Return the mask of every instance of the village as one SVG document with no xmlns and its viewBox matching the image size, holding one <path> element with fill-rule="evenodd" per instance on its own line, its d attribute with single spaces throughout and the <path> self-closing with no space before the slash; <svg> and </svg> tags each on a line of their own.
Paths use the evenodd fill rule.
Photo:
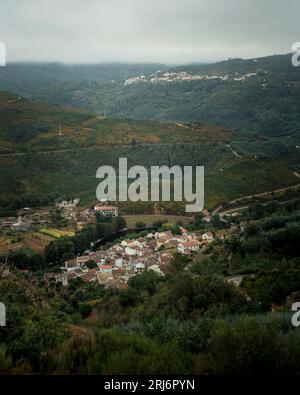
<svg viewBox="0 0 300 395">
<path fill-rule="evenodd" d="M 118 216 L 118 208 L 105 202 L 99 203 L 92 207 L 83 207 L 79 206 L 80 199 L 76 198 L 71 200 L 65 200 L 58 202 L 51 206 L 47 207 L 34 208 L 26 207 L 18 210 L 14 215 L 0 218 L 0 256 L 9 252 L 15 252 L 24 248 L 30 248 L 37 252 L 42 252 L 47 244 L 59 237 L 68 236 L 73 236 L 75 232 L 81 230 L 90 223 L 94 222 L 96 213 L 100 213 L 105 216 Z"/>
<path fill-rule="evenodd" d="M 148 229 L 147 227 L 136 229 L 138 233 L 132 233 L 130 228 L 126 228 L 125 234 L 120 238 L 109 244 L 105 243 L 99 246 L 92 243 L 89 249 L 63 262 L 58 273 L 52 274 L 49 271 L 48 275 L 64 286 L 68 286 L 71 280 L 80 279 L 87 283 L 93 282 L 104 287 L 125 288 L 130 278 L 146 271 L 152 271 L 162 276 L 172 270 L 172 261 L 175 255 L 194 257 L 216 239 L 224 239 L 227 235 L 219 231 L 210 231 L 211 214 L 205 209 L 202 214 L 202 222 L 206 224 L 202 230 L 188 230 L 189 226 L 181 225 Z M 10 246 L 11 253 L 23 249 L 22 241 L 31 236 L 36 241 L 44 240 L 45 246 L 55 239 L 66 236 L 73 236 L 76 232 L 81 230 L 87 225 L 95 222 L 98 215 L 104 218 L 115 217 L 119 216 L 118 207 L 108 201 L 102 201 L 89 208 L 78 206 L 81 199 L 77 198 L 69 201 L 62 201 L 47 209 L 37 211 L 29 208 L 24 208 L 18 212 L 18 216 L 5 218 L 0 222 L 1 230 L 18 235 L 21 241 L 15 243 Z M 67 228 L 53 228 L 53 220 L 50 215 L 51 209 L 59 217 L 59 221 L 63 221 Z"/>
<path fill-rule="evenodd" d="M 124 83 L 125 86 L 143 82 L 148 83 L 172 82 L 187 81 L 197 81 L 195 80 L 206 81 L 212 80 L 217 81 L 227 81 L 231 79 L 235 81 L 244 81 L 250 77 L 254 77 L 258 74 L 256 72 L 243 74 L 239 73 L 235 73 L 232 75 L 221 75 L 191 74 L 187 72 L 183 71 L 179 72 L 164 72 L 158 71 L 157 73 L 147 76 L 143 75 L 127 79 Z"/>
<path fill-rule="evenodd" d="M 198 251 L 214 240 L 214 236 L 212 232 L 206 232 L 201 235 L 199 232 L 189 232 L 186 228 L 180 227 L 180 234 L 173 234 L 172 231 L 154 232 L 149 233 L 145 236 L 134 239 L 125 239 L 109 248 L 105 250 L 94 251 L 90 251 L 65 262 L 65 266 L 61 268 L 63 272 L 58 274 L 56 278 L 66 287 L 69 281 L 75 278 L 80 278 L 86 282 L 90 282 L 94 281 L 103 286 L 113 286 L 119 288 L 125 287 L 130 278 L 142 272 L 151 270 L 162 276 L 166 273 L 170 271 L 170 266 L 174 253 L 178 253 L 184 255 L 189 255 Z"/>
<path fill-rule="evenodd" d="M 53 209 L 60 213 L 61 217 L 79 229 L 92 219 L 95 213 L 99 212 L 106 216 L 118 216 L 118 208 L 105 202 L 97 204 L 92 208 L 77 208 L 80 201 L 79 197 L 74 199 L 69 201 L 65 200 L 55 203 Z M 0 229 L 4 230 L 19 231 L 26 231 L 35 226 L 33 225 L 46 225 L 51 223 L 50 214 L 51 216 L 51 208 L 35 209 L 26 207 L 17 211 L 17 215 L 5 217 L 0 220 Z"/>
</svg>

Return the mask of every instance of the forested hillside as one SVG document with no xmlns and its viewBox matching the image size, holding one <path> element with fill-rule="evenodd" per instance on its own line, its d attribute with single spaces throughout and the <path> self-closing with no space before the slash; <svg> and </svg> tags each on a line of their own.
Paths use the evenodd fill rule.
<svg viewBox="0 0 300 395">
<path fill-rule="evenodd" d="M 55 281 L 56 271 L 49 264 L 56 253 L 61 262 L 74 246 L 71 240 L 58 240 L 50 245 L 45 256 L 28 258 L 27 272 L 22 271 L 22 253 L 15 253 L 10 258 L 10 274 L 2 278 L 0 284 L 0 298 L 8 307 L 6 329 L 0 331 L 0 373 L 13 374 L 255 374 L 287 375 L 299 373 L 299 331 L 291 325 L 291 304 L 297 297 L 300 285 L 299 256 L 299 199 L 293 199 L 282 206 L 273 201 L 263 205 L 254 203 L 247 212 L 230 224 L 233 233 L 225 240 L 217 239 L 201 252 L 188 256 L 175 255 L 171 263 L 170 271 L 163 277 L 150 270 L 131 278 L 124 289 L 104 288 L 92 282 L 86 283 L 79 278 L 71 280 L 67 289 Z M 206 227 L 217 232 L 213 224 L 206 225 L 195 218 L 194 226 L 203 232 Z M 105 222 L 95 225 L 100 233 L 106 226 L 115 226 L 115 220 L 110 224 Z M 81 232 L 76 237 L 80 241 Z M 41 264 L 37 267 L 33 264 L 37 262 Z"/>
<path fill-rule="evenodd" d="M 236 129 L 240 131 L 256 133 L 272 136 L 282 136 L 299 134 L 300 115 L 300 70 L 291 65 L 291 55 L 279 55 L 269 57 L 249 60 L 235 59 L 208 65 L 198 65 L 182 66 L 170 69 L 148 75 L 137 74 L 135 79 L 130 79 L 126 81 L 86 82 L 66 82 L 49 89 L 45 88 L 40 91 L 32 92 L 32 97 L 45 102 L 55 103 L 80 107 L 94 112 L 122 118 L 165 120 L 180 122 L 203 122 L 217 124 L 223 127 Z"/>
<path fill-rule="evenodd" d="M 205 206 L 211 209 L 224 201 L 253 193 L 257 193 L 294 185 L 299 181 L 298 175 L 300 162 L 296 136 L 289 138 L 262 138 L 249 135 L 244 135 L 207 124 L 191 123 L 187 125 L 162 122 L 122 120 L 106 118 L 93 114 L 63 107 L 45 105 L 17 96 L 5 93 L 0 93 L 0 113 L 1 213 L 6 214 L 17 208 L 53 203 L 57 199 L 79 196 L 89 205 L 94 201 L 97 182 L 96 171 L 99 166 L 111 165 L 118 169 L 118 158 L 127 157 L 129 166 L 141 164 L 149 168 L 154 165 L 180 165 L 205 166 Z M 171 213 L 183 213 L 184 205 L 166 205 L 165 210 Z M 144 205 L 139 208 L 151 212 L 152 208 Z"/>
<path fill-rule="evenodd" d="M 160 64 L 138 64 L 106 63 L 91 65 L 86 65 L 76 64 L 72 65 L 56 63 L 11 63 L 1 70 L 0 77 L 0 89 L 23 95 L 30 95 L 38 90 L 48 88 L 59 84 L 68 81 L 76 82 L 81 81 L 97 81 L 101 82 L 115 80 L 117 81 L 132 77 L 136 75 L 153 73 L 159 70 L 166 69 L 167 66 Z"/>
</svg>

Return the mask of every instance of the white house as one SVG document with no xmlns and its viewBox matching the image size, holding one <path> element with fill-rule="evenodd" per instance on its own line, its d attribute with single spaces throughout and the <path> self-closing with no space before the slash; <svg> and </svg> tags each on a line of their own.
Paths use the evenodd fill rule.
<svg viewBox="0 0 300 395">
<path fill-rule="evenodd" d="M 203 241 L 212 242 L 214 240 L 214 236 L 213 236 L 212 232 L 207 232 L 202 235 L 202 239 Z"/>
<path fill-rule="evenodd" d="M 193 241 L 188 241 L 180 243 L 178 246 L 178 252 L 181 254 L 188 254 L 191 252 L 198 251 L 200 243 L 196 240 L 191 240 Z"/>
<path fill-rule="evenodd" d="M 79 256 L 76 258 L 76 262 L 78 266 L 79 266 L 83 265 L 90 260 L 92 260 L 92 258 L 88 255 L 82 255 L 84 256 Z"/>
<path fill-rule="evenodd" d="M 150 270 L 155 272 L 161 275 L 165 275 L 164 274 L 160 269 L 159 265 L 155 264 L 152 265 L 148 267 L 148 271 L 150 271 Z"/>
<path fill-rule="evenodd" d="M 188 230 L 186 228 L 182 227 L 180 227 L 180 229 L 182 236 L 187 236 L 188 234 Z"/>
<path fill-rule="evenodd" d="M 133 256 L 138 255 L 138 253 L 136 249 L 128 247 L 126 247 L 125 250 L 125 254 L 130 255 L 128 256 Z"/>
<path fill-rule="evenodd" d="M 72 260 L 65 261 L 65 265 L 64 269 L 68 272 L 74 272 L 78 267 L 77 263 L 75 259 L 70 259 Z"/>
<path fill-rule="evenodd" d="M 107 273 L 111 274 L 112 272 L 112 266 L 110 265 L 101 265 L 99 268 L 101 273 Z"/>
<path fill-rule="evenodd" d="M 97 212 L 101 213 L 104 216 L 118 216 L 118 208 L 112 205 L 100 203 L 101 204 L 97 204 L 94 208 L 94 211 Z"/>
<path fill-rule="evenodd" d="M 144 264 L 140 262 L 136 264 L 135 267 L 135 271 L 140 272 L 144 271 L 145 269 L 145 264 Z"/>
<path fill-rule="evenodd" d="M 122 267 L 123 265 L 123 257 L 121 255 L 117 255 L 116 257 L 115 255 L 115 265 L 118 267 Z"/>
</svg>

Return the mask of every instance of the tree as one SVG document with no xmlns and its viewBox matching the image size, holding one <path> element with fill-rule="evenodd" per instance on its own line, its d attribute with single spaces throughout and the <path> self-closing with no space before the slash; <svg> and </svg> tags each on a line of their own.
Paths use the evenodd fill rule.
<svg viewBox="0 0 300 395">
<path fill-rule="evenodd" d="M 126 222 L 125 218 L 121 216 L 119 216 L 115 218 L 116 224 L 116 226 L 117 230 L 121 230 L 125 228 L 126 228 L 127 225 Z"/>
<path fill-rule="evenodd" d="M 173 258 L 171 262 L 171 266 L 174 271 L 182 271 L 190 261 L 190 258 L 187 256 L 176 253 Z"/>
<path fill-rule="evenodd" d="M 143 228 L 147 225 L 142 221 L 140 221 L 136 223 L 136 227 L 139 228 Z"/>
<path fill-rule="evenodd" d="M 99 266 L 94 262 L 96 261 L 90 260 L 86 262 L 86 266 L 90 269 L 96 268 Z"/>
<path fill-rule="evenodd" d="M 224 228 L 226 224 L 223 222 L 218 214 L 216 214 L 212 216 L 211 222 L 214 228 Z"/>
<path fill-rule="evenodd" d="M 177 225 L 177 226 L 172 227 L 171 230 L 174 235 L 179 235 L 181 234 L 181 230 L 180 226 Z"/>
<path fill-rule="evenodd" d="M 79 309 L 79 311 L 83 319 L 88 317 L 90 314 L 92 310 L 92 308 L 89 304 L 85 303 L 80 303 L 78 307 Z"/>
<path fill-rule="evenodd" d="M 70 254 L 70 253 L 74 256 L 75 251 L 74 246 L 74 244 L 72 238 L 63 237 L 56 240 L 50 242 L 46 248 L 45 251 L 45 256 L 48 263 L 60 263 L 62 260 L 63 255 L 67 253 Z"/>
<path fill-rule="evenodd" d="M 17 268 L 21 270 L 30 270 L 34 271 L 43 270 L 46 268 L 46 262 L 43 256 L 33 252 L 31 252 L 30 256 L 29 254 L 21 251 L 16 252 L 9 255 L 9 263 Z"/>
<path fill-rule="evenodd" d="M 7 354 L 7 348 L 5 344 L 0 344 L 0 375 L 4 375 L 9 373 L 11 368 L 12 368 L 13 364 L 11 356 Z"/>
<path fill-rule="evenodd" d="M 159 282 L 161 281 L 161 276 L 153 271 L 151 269 L 150 271 L 144 272 L 139 275 L 133 277 L 129 279 L 128 285 L 136 290 L 140 292 L 144 291 L 148 291 L 152 295 L 155 291 Z"/>
<path fill-rule="evenodd" d="M 131 287 L 126 288 L 128 289 L 120 290 L 119 297 L 120 304 L 124 307 L 132 306 L 136 304 L 138 299 L 138 294 L 137 290 Z"/>
<path fill-rule="evenodd" d="M 282 334 L 278 329 L 278 323 L 269 321 L 263 322 L 258 322 L 255 318 L 243 317 L 232 323 L 224 321 L 218 322 L 212 335 L 211 344 L 211 351 L 209 354 L 209 365 L 211 373 L 220 375 L 229 374 L 248 375 L 283 374 L 294 371 L 299 368 L 299 360 L 293 367 L 294 359 L 289 358 L 293 353 L 294 348 L 290 341 L 290 337 Z M 299 348 L 295 351 L 299 356 Z"/>
</svg>

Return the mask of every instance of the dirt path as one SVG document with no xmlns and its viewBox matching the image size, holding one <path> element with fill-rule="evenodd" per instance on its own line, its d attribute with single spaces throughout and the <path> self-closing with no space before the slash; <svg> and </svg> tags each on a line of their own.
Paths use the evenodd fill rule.
<svg viewBox="0 0 300 395">
<path fill-rule="evenodd" d="M 241 158 L 243 157 L 235 151 L 230 144 L 227 144 L 227 146 L 232 152 L 236 157 Z"/>
<path fill-rule="evenodd" d="M 21 99 L 20 95 L 18 98 L 9 100 L 8 103 L 13 103 L 21 100 Z"/>
<path fill-rule="evenodd" d="M 293 174 L 298 178 L 300 178 L 300 174 L 294 171 Z"/>
<path fill-rule="evenodd" d="M 181 123 L 176 123 L 176 125 L 182 128 L 191 129 L 189 127 Z"/>
<path fill-rule="evenodd" d="M 132 147 L 132 144 L 105 144 L 103 145 L 93 146 L 78 148 L 69 148 L 52 150 L 44 151 L 38 151 L 22 152 L 4 153 L 0 154 L 0 158 L 9 157 L 14 157 L 23 156 L 31 154 L 48 154 L 57 153 L 72 152 L 76 152 L 86 150 L 91 150 L 109 148 L 117 147 L 120 148 L 125 148 Z M 135 146 L 144 147 L 148 146 L 152 146 L 155 144 L 151 143 L 139 143 Z M 158 145 L 162 146 L 163 145 L 167 145 L 170 143 L 158 143 L 160 144 L 156 144 L 156 146 Z"/>
<path fill-rule="evenodd" d="M 94 146 L 92 147 L 72 148 L 60 149 L 56 150 L 42 151 L 32 151 L 29 153 L 24 152 L 20 152 L 10 153 L 0 154 L 0 157 L 13 157 L 22 156 L 30 154 L 42 154 L 40 155 L 47 154 L 59 153 L 70 152 L 75 152 L 84 150 L 99 149 L 103 148 L 105 146 Z"/>
<path fill-rule="evenodd" d="M 247 206 L 243 206 L 226 210 L 219 213 L 221 219 L 222 218 L 225 216 L 234 212 L 238 212 L 243 211 L 249 208 L 249 205 L 245 205 Z M 278 204 L 282 206 L 290 202 L 290 200 L 286 201 L 278 202 Z M 267 203 L 262 203 L 263 206 L 267 205 Z"/>
<path fill-rule="evenodd" d="M 227 215 L 232 213 L 241 211 L 245 210 L 249 208 L 248 204 L 247 206 L 243 206 L 231 209 L 226 210 L 219 213 L 220 217 L 221 218 L 222 218 Z"/>
<path fill-rule="evenodd" d="M 277 193 L 284 192 L 290 189 L 298 189 L 296 188 L 300 187 L 300 184 L 297 184 L 293 186 L 289 186 L 282 188 L 278 189 L 257 194 L 254 194 L 241 197 L 233 200 L 228 203 L 230 205 L 237 203 L 246 199 L 252 199 L 254 196 L 254 198 L 261 197 L 269 195 L 273 193 Z M 223 207 L 223 205 L 221 205 L 215 209 L 212 214 L 213 215 L 217 214 Z"/>
</svg>

